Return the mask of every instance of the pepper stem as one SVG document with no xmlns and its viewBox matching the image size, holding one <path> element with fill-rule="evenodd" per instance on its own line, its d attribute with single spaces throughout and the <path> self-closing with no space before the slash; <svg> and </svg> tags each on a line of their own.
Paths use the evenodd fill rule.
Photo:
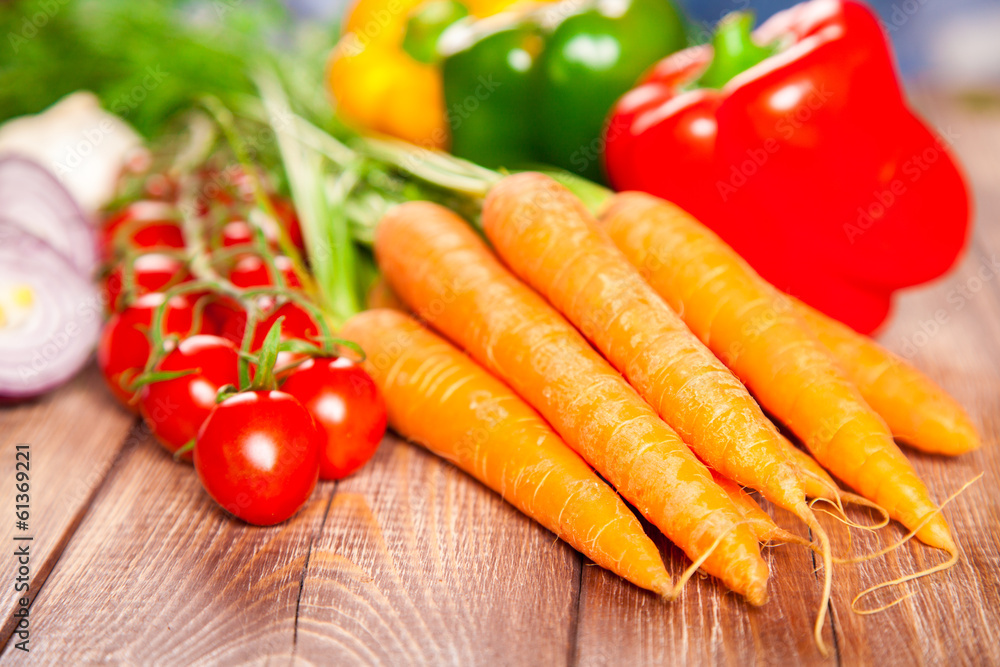
<svg viewBox="0 0 1000 667">
<path fill-rule="evenodd" d="M 427 64 L 433 64 L 442 60 L 437 48 L 438 41 L 445 30 L 457 21 L 469 15 L 466 5 L 456 0 L 430 0 L 420 5 L 409 16 L 402 45 L 402 49 L 417 61 Z"/>
<path fill-rule="evenodd" d="M 766 59 L 775 53 L 776 49 L 772 46 L 760 46 L 753 39 L 752 35 L 755 19 L 753 12 L 732 12 L 721 19 L 712 40 L 713 59 L 698 81 L 696 86 L 704 88 L 721 88 L 734 77 Z"/>
</svg>

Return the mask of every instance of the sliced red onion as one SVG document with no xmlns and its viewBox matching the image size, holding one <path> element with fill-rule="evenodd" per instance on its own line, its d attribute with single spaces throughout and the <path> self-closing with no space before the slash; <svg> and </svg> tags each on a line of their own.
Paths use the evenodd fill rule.
<svg viewBox="0 0 1000 667">
<path fill-rule="evenodd" d="M 103 307 L 102 299 L 96 287 L 60 253 L 39 238 L 6 221 L 0 221 L 0 399 L 21 399 L 39 395 L 67 381 L 87 362 L 99 336 Z"/>
<path fill-rule="evenodd" d="M 86 276 L 91 276 L 96 269 L 98 258 L 95 233 L 86 216 L 72 196 L 47 169 L 36 162 L 18 155 L 8 154 L 0 158 L 0 214 L 5 220 L 42 239 L 68 258 L 79 271 Z"/>
</svg>

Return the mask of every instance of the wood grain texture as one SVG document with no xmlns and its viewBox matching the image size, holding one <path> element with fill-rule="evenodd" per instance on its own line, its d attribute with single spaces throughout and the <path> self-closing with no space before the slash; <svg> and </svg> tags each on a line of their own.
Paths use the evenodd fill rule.
<svg viewBox="0 0 1000 667">
<path fill-rule="evenodd" d="M 314 664 L 407 665 L 411 664 L 504 665 L 565 664 L 571 652 L 581 562 L 576 552 L 469 476 L 418 447 L 387 436 L 375 460 L 356 475 L 339 484 L 322 533 L 313 548 L 300 605 L 296 658 Z"/>
<path fill-rule="evenodd" d="M 579 608 L 579 629 L 576 654 L 577 664 L 598 666 L 615 665 L 653 665 L 676 664 L 691 665 L 746 664 L 750 656 L 780 664 L 810 663 L 819 657 L 812 641 L 812 627 L 820 600 L 821 582 L 813 573 L 814 563 L 810 552 L 803 547 L 784 547 L 762 550 L 772 575 L 769 602 L 761 608 L 753 608 L 714 579 L 696 576 L 687 585 L 680 599 L 673 603 L 664 602 L 622 582 L 597 567 L 585 568 Z M 661 538 L 665 561 L 672 576 L 677 577 L 689 563 L 680 551 Z M 805 535 L 805 527 L 786 513 L 773 513 L 763 504 L 781 527 Z"/>
<path fill-rule="evenodd" d="M 30 655 L 6 646 L 3 662 L 54 664 L 244 664 L 275 660 L 289 662 L 293 653 L 296 607 L 311 541 L 321 525 L 333 485 L 320 485 L 307 507 L 291 521 L 272 528 L 251 527 L 224 514 L 203 491 L 191 466 L 174 462 L 164 450 L 148 438 L 129 447 L 103 487 L 32 608 Z"/>
<path fill-rule="evenodd" d="M 99 374 L 91 367 L 66 386 L 38 401 L 5 408 L 0 413 L 0 449 L 3 453 L 0 475 L 0 496 L 3 500 L 4 519 L 0 524 L 0 542 L 3 552 L 14 552 L 14 535 L 30 535 L 31 575 L 28 598 L 33 598 L 42 586 L 88 506 L 95 491 L 101 484 L 136 420 L 108 399 Z M 15 448 L 16 444 L 30 444 L 30 515 L 28 531 L 15 530 Z M 20 596 L 12 591 L 18 562 L 11 556 L 0 558 L 0 576 L 5 594 L 0 595 L 0 647 L 6 642 L 14 628 L 15 620 L 11 615 Z M 73 417 L 86 414 L 85 428 Z"/>
</svg>

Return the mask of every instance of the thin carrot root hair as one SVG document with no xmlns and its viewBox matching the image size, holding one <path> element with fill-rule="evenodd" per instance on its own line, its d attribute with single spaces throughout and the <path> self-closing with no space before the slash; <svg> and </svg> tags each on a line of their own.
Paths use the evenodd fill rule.
<svg viewBox="0 0 1000 667">
<path fill-rule="evenodd" d="M 887 526 L 890 520 L 888 512 L 877 504 L 853 493 L 842 492 L 839 498 L 842 502 L 846 500 L 848 504 L 862 506 L 874 510 L 880 514 L 882 518 L 877 523 L 869 525 L 861 524 L 854 521 L 847 516 L 843 503 L 836 503 L 826 498 L 815 498 L 809 502 L 811 507 L 818 503 L 825 503 L 830 505 L 838 511 L 836 513 L 822 508 L 816 508 L 816 511 L 820 511 L 837 521 L 851 528 L 872 532 L 879 530 Z"/>
<path fill-rule="evenodd" d="M 841 499 L 851 505 L 856 505 L 874 510 L 882 516 L 881 520 L 877 523 L 869 526 L 864 526 L 856 523 L 854 527 L 876 530 L 883 528 L 889 524 L 891 517 L 886 509 L 874 502 L 862 496 L 856 494 L 845 492 L 841 492 Z"/>
<path fill-rule="evenodd" d="M 946 550 L 950 557 L 944 562 L 914 573 L 872 586 L 857 594 L 852 601 L 851 606 L 852 611 L 861 615 L 869 615 L 888 610 L 914 595 L 915 591 L 909 593 L 883 606 L 866 610 L 857 608 L 857 603 L 864 597 L 880 589 L 901 585 L 951 568 L 960 560 L 960 553 L 957 547 L 953 550 Z M 981 473 L 968 481 L 952 494 L 933 512 L 920 521 L 909 533 L 896 543 L 871 554 L 847 561 L 845 563 L 860 563 L 886 554 L 899 548 L 914 537 L 921 528 L 929 522 L 938 514 L 952 501 L 983 477 L 985 473 Z"/>
<path fill-rule="evenodd" d="M 831 543 L 825 530 L 820 524 L 810 503 L 803 501 L 799 507 L 793 509 L 793 514 L 805 523 L 815 536 L 816 540 L 809 540 L 782 529 L 773 532 L 770 541 L 761 546 L 776 546 L 781 543 L 794 544 L 807 547 L 822 556 L 824 575 L 822 594 L 814 626 L 814 640 L 821 654 L 826 658 L 829 654 L 823 636 L 823 629 L 832 592 L 832 572 L 834 560 Z"/>
<path fill-rule="evenodd" d="M 934 517 L 942 512 L 945 506 L 966 490 L 973 484 L 983 477 L 984 473 L 980 473 L 961 486 L 957 491 L 952 494 L 935 510 L 926 516 L 906 535 L 894 544 L 886 547 L 876 552 L 847 561 L 844 564 L 854 564 L 864 562 L 892 552 L 902 546 L 916 535 L 922 527 L 931 521 Z M 880 584 L 876 589 L 887 585 L 893 582 L 887 582 L 884 584 Z"/>
<path fill-rule="evenodd" d="M 874 532 L 888 525 L 890 519 L 887 511 L 875 503 L 853 493 L 843 492 L 838 489 L 837 500 L 842 502 L 835 502 L 828 498 L 818 497 L 809 501 L 809 506 L 815 512 L 821 512 L 848 527 L 869 532 Z M 877 524 L 865 525 L 855 522 L 848 517 L 843 504 L 844 499 L 850 504 L 862 506 L 875 510 L 883 517 Z M 847 564 L 851 562 L 851 558 L 831 554 L 832 562 L 836 564 Z M 806 544 L 817 553 L 822 553 L 822 546 L 810 541 Z M 829 505 L 838 512 L 814 507 L 817 503 L 824 503 Z M 848 535 L 849 542 L 853 547 L 853 541 L 849 532 Z"/>
<path fill-rule="evenodd" d="M 689 567 L 685 569 L 679 578 L 676 584 L 667 589 L 662 595 L 665 600 L 672 602 L 678 599 L 683 589 L 688 582 L 699 570 L 702 565 L 729 534 L 741 526 L 746 525 L 749 527 L 751 522 L 747 521 L 741 521 L 732 524 L 718 536 L 709 548 L 695 559 Z"/>
<path fill-rule="evenodd" d="M 827 534 L 820 524 L 816 516 L 810 509 L 800 517 L 807 525 L 816 537 L 820 544 L 809 543 L 809 546 L 822 555 L 822 559 L 824 571 L 823 588 L 819 608 L 814 625 L 814 640 L 819 651 L 824 657 L 828 657 L 829 653 L 823 638 L 823 629 L 832 592 L 832 579 L 833 559 L 831 543 Z"/>
<path fill-rule="evenodd" d="M 762 548 L 772 548 L 782 546 L 788 544 L 793 544 L 799 546 L 807 546 L 811 547 L 815 546 L 813 542 L 808 539 L 786 530 L 779 528 L 768 541 L 759 543 Z"/>
</svg>

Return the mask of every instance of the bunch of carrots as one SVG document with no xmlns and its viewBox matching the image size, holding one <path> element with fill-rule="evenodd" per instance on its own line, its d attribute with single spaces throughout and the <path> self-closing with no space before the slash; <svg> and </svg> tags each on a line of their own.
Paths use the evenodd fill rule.
<svg viewBox="0 0 1000 667">
<path fill-rule="evenodd" d="M 597 564 L 641 587 L 673 600 L 691 575 L 700 568 L 756 606 L 767 602 L 769 573 L 760 544 L 802 544 L 822 555 L 823 588 L 813 634 L 821 652 L 834 563 L 858 562 L 887 553 L 913 537 L 948 554 L 942 564 L 862 590 L 851 606 L 867 593 L 948 568 L 960 557 L 950 529 L 937 504 L 896 443 L 896 438 L 924 452 L 954 456 L 980 447 L 979 435 L 961 406 L 919 371 L 866 338 L 785 295 L 763 279 L 716 235 L 676 205 L 643 193 L 608 194 L 590 183 L 571 183 L 574 192 L 542 173 L 500 174 L 432 152 L 373 138 L 355 137 L 348 146 L 291 112 L 278 82 L 262 75 L 258 83 L 302 223 L 309 263 L 327 315 L 340 326 L 339 338 L 357 343 L 365 352 L 364 367 L 383 395 L 389 423 L 399 434 L 456 464 Z M 905 538 L 874 553 L 836 557 L 814 507 L 819 501 L 849 526 L 873 530 L 895 519 L 910 532 Z M 379 294 L 383 307 L 361 312 L 337 290 L 352 288 L 350 234 L 369 244 L 388 287 Z M 679 579 L 672 579 L 637 513 L 685 552 L 692 562 Z M 793 514 L 808 528 L 808 538 L 779 528 L 748 491 Z M 876 509 L 885 521 L 874 526 L 858 526 L 844 512 L 848 503 Z M 365 180 L 373 167 L 406 185 L 367 201 L 384 186 Z M 351 218 L 358 195 L 379 215 Z M 779 425 L 796 437 L 801 448 L 782 435 Z M 480 221 L 478 231 L 456 209 Z"/>
<path fill-rule="evenodd" d="M 800 542 L 822 554 L 825 586 L 813 634 L 820 648 L 834 560 L 828 537 L 812 506 L 819 499 L 843 512 L 845 502 L 867 505 L 900 522 L 921 541 L 948 554 L 946 563 L 861 593 L 950 567 L 960 554 L 943 515 L 893 438 L 926 452 L 955 456 L 981 446 L 976 430 L 959 404 L 913 367 L 862 336 L 785 295 L 762 279 L 713 233 L 675 205 L 645 194 L 621 192 L 603 203 L 596 218 L 572 192 L 545 175 L 524 173 L 500 179 L 485 196 L 481 224 L 489 245 L 460 216 L 437 204 L 415 201 L 395 206 L 380 222 L 375 233 L 375 258 L 398 302 L 396 307 L 365 311 L 349 319 L 340 333 L 366 350 L 365 367 L 384 395 L 390 424 L 400 434 L 453 462 L 599 565 L 668 599 L 676 597 L 688 576 L 700 567 L 757 606 L 766 603 L 769 571 L 760 554 L 760 543 Z M 687 554 L 693 564 L 679 581 L 672 581 L 658 551 L 625 501 Z M 744 489 L 751 490 L 799 518 L 809 530 L 809 540 L 780 529 Z M 805 452 L 786 439 L 762 408 L 797 437 Z M 854 492 L 840 490 L 836 477 Z"/>
</svg>

